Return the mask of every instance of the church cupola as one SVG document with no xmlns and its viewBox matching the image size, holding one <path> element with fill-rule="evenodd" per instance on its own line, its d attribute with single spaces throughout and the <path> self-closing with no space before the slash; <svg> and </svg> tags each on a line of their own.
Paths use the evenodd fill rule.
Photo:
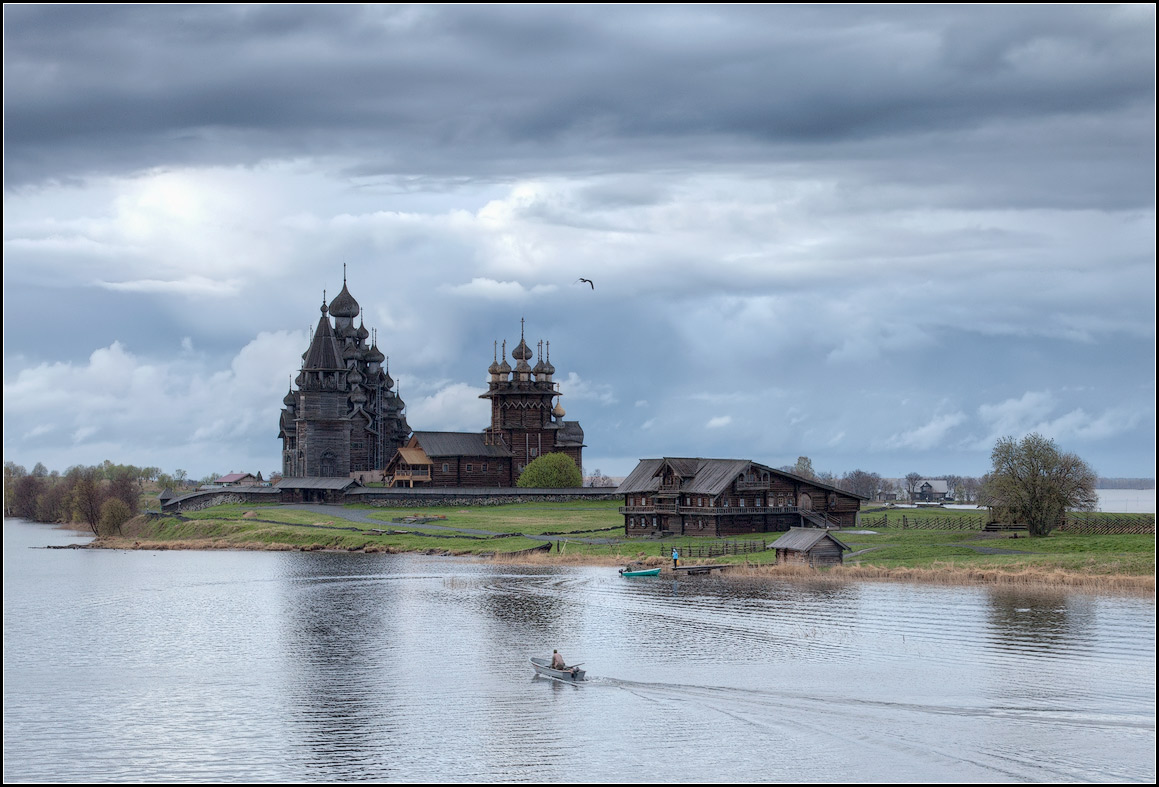
<svg viewBox="0 0 1159 787">
<path fill-rule="evenodd" d="M 512 353 L 512 358 L 517 361 L 516 365 L 514 369 L 516 381 L 525 383 L 529 381 L 532 368 L 527 362 L 532 356 L 532 352 L 524 340 L 523 320 L 521 318 L 521 339 L 519 344 Z"/>
<path fill-rule="evenodd" d="M 348 291 L 344 275 L 344 281 L 342 290 L 333 300 L 329 306 L 329 312 L 336 318 L 343 318 L 351 320 L 360 315 L 360 308 L 357 302 Z"/>
<path fill-rule="evenodd" d="M 550 342 L 546 341 L 546 358 L 543 367 L 542 380 L 549 383 L 552 382 L 552 377 L 556 370 L 550 361 Z"/>
</svg>

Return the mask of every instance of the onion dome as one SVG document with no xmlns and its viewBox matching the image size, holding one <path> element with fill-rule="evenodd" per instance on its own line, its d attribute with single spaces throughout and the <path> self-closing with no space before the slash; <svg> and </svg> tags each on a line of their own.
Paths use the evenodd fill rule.
<svg viewBox="0 0 1159 787">
<path fill-rule="evenodd" d="M 350 294 L 344 281 L 343 287 L 341 291 L 329 305 L 329 311 L 333 316 L 353 319 L 360 315 L 360 308 L 357 302 Z"/>
<path fill-rule="evenodd" d="M 493 363 L 488 368 L 488 373 L 492 375 L 496 375 L 500 373 L 500 369 L 497 354 L 497 341 L 495 341 L 493 349 Z"/>
<path fill-rule="evenodd" d="M 367 397 L 360 386 L 355 386 L 351 394 L 351 400 L 357 405 L 363 404 L 367 401 Z"/>
<path fill-rule="evenodd" d="M 550 362 L 550 343 L 546 342 L 547 352 L 546 359 L 544 363 L 544 373 L 549 376 L 554 374 L 556 371 L 555 367 Z"/>
<path fill-rule="evenodd" d="M 355 359 L 359 353 L 359 349 L 354 343 L 349 343 L 343 345 L 342 352 L 342 356 L 344 360 L 348 360 Z"/>
<path fill-rule="evenodd" d="M 508 363 L 506 357 L 506 340 L 503 341 L 503 351 L 502 360 L 499 365 L 498 370 L 501 375 L 508 375 L 511 373 L 512 369 Z"/>
<path fill-rule="evenodd" d="M 542 344 L 543 344 L 541 340 L 538 345 L 538 361 L 532 371 L 539 377 L 545 374 L 545 368 L 542 355 L 543 351 Z"/>
<path fill-rule="evenodd" d="M 296 404 L 296 398 L 292 389 L 292 387 L 283 399 L 283 404 L 287 407 L 294 407 Z"/>
<path fill-rule="evenodd" d="M 358 386 L 362 383 L 364 378 L 362 374 L 355 368 L 348 374 L 347 378 L 350 384 L 354 386 Z"/>
<path fill-rule="evenodd" d="M 532 352 L 521 336 L 521 340 L 518 346 L 512 351 L 512 358 L 518 361 L 526 362 L 528 360 L 532 357 Z"/>
<path fill-rule="evenodd" d="M 369 332 L 364 325 L 364 321 L 360 320 L 360 325 L 356 333 L 357 338 L 363 343 L 369 336 Z"/>
<path fill-rule="evenodd" d="M 552 414 L 557 418 L 563 418 L 566 414 L 566 412 L 560 403 L 558 401 L 552 411 Z"/>
<path fill-rule="evenodd" d="M 376 363 L 381 364 L 385 359 L 385 357 L 377 347 L 377 344 L 371 346 L 370 350 L 366 353 L 364 357 L 367 363 L 373 364 Z"/>
</svg>

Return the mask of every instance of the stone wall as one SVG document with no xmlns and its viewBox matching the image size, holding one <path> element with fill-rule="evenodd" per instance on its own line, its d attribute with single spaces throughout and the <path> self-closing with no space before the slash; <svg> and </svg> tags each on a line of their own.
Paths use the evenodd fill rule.
<svg viewBox="0 0 1159 787">
<path fill-rule="evenodd" d="M 614 490 L 567 491 L 561 490 L 532 490 L 512 488 L 497 490 L 451 489 L 443 488 L 436 492 L 430 489 L 401 490 L 389 489 L 359 490 L 356 494 L 346 494 L 346 502 L 357 502 L 379 507 L 490 506 L 523 503 L 555 503 L 582 500 L 620 500 Z"/>
</svg>

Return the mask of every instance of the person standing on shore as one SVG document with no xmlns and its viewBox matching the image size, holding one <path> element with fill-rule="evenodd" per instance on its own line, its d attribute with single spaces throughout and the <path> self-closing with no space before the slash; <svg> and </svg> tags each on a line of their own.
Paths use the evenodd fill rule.
<svg viewBox="0 0 1159 787">
<path fill-rule="evenodd" d="M 679 552 L 677 548 L 673 546 L 672 554 L 673 564 L 674 570 L 677 567 L 679 558 Z"/>
</svg>

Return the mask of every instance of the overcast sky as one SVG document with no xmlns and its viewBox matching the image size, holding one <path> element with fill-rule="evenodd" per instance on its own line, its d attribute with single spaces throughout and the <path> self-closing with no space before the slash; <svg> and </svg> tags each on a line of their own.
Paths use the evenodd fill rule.
<svg viewBox="0 0 1159 787">
<path fill-rule="evenodd" d="M 489 418 L 483 391 L 495 339 L 516 343 L 525 317 L 529 343 L 549 339 L 566 410 L 586 430 L 585 469 L 625 476 L 642 456 L 742 457 L 779 467 L 809 455 L 817 471 L 982 475 L 997 437 L 1040 431 L 1108 477 L 1155 475 L 1155 17 L 1154 6 L 202 6 L 4 5 L 4 459 L 58 469 L 105 460 L 202 474 L 280 469 L 277 415 L 323 301 L 341 289 L 343 269 L 407 402 L 412 429 L 481 431 Z"/>
</svg>

